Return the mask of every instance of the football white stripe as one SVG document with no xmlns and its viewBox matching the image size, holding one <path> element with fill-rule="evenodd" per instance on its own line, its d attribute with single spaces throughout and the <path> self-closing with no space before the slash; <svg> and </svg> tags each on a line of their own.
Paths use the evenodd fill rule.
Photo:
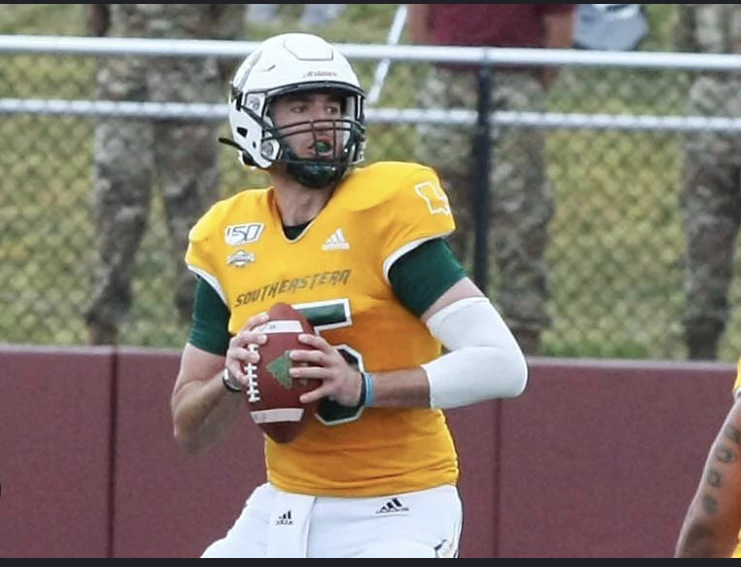
<svg viewBox="0 0 741 567">
<path fill-rule="evenodd" d="M 268 334 L 291 333 L 302 333 L 303 331 L 300 321 L 290 320 L 277 320 L 273 321 L 270 321 L 254 329 L 257 332 Z"/>
<path fill-rule="evenodd" d="M 298 422 L 301 420 L 304 410 L 303 408 L 279 408 L 275 409 L 254 411 L 250 412 L 253 420 L 256 424 L 265 423 L 288 422 Z"/>
</svg>

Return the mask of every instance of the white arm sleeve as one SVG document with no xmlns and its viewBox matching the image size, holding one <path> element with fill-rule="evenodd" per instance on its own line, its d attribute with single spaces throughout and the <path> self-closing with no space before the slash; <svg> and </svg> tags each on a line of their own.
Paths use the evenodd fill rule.
<svg viewBox="0 0 741 567">
<path fill-rule="evenodd" d="M 449 352 L 430 362 L 422 365 L 428 376 L 430 392 L 430 407 L 441 409 L 460 407 L 494 398 L 514 398 L 522 394 L 527 383 L 528 371 L 526 360 L 515 338 L 498 312 L 486 297 L 476 297 L 461 300 L 447 306 L 428 320 L 427 325 L 431 332 Z"/>
</svg>

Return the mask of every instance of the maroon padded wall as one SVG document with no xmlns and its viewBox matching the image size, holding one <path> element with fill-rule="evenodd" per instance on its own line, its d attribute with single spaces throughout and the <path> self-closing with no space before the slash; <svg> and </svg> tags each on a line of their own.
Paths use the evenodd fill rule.
<svg viewBox="0 0 741 567">
<path fill-rule="evenodd" d="M 691 364 L 531 360 L 531 382 L 522 398 L 502 405 L 501 471 L 500 524 L 498 557 L 671 557 L 682 518 L 699 479 L 706 452 L 732 401 L 731 390 L 735 376 L 735 367 L 721 364 Z"/>
<path fill-rule="evenodd" d="M 53 558 L 106 557 L 110 554 L 109 543 L 110 521 L 109 506 L 112 350 L 104 348 L 89 350 L 70 350 L 0 347 L 0 557 L 28 558 L 33 557 Z"/>
<path fill-rule="evenodd" d="M 448 422 L 455 436 L 455 441 L 459 456 L 459 465 L 461 472 L 459 487 L 464 509 L 464 519 L 460 550 L 460 557 L 494 557 L 497 542 L 498 518 L 493 512 L 498 506 L 498 474 L 500 455 L 498 448 L 500 444 L 499 409 L 500 402 L 491 402 L 453 410 L 447 413 Z"/>
<path fill-rule="evenodd" d="M 170 352 L 125 349 L 121 351 L 117 366 L 118 390 L 116 449 L 115 527 L 113 549 L 113 557 L 197 557 L 210 542 L 224 534 L 240 511 L 252 487 L 264 481 L 262 441 L 258 428 L 247 417 L 219 446 L 196 456 L 187 455 L 174 442 L 169 408 L 170 396 L 179 365 L 179 356 Z"/>
<path fill-rule="evenodd" d="M 484 403 L 447 412 L 460 454 L 464 508 L 463 557 L 552 557 L 556 558 L 671 557 L 680 522 L 696 485 L 709 446 L 730 405 L 735 366 L 723 364 L 559 360 L 530 359 L 530 383 L 519 399 Z M 199 456 L 186 455 L 173 441 L 168 400 L 180 361 L 178 352 L 128 349 L 45 349 L 0 347 L 0 557 L 194 557 L 229 528 L 253 487 L 264 481 L 262 443 L 257 429 L 246 416 L 221 445 Z"/>
</svg>

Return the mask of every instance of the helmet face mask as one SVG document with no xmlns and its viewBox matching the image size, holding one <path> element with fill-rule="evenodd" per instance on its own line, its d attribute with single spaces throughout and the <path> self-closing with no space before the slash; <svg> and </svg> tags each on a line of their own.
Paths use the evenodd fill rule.
<svg viewBox="0 0 741 567">
<path fill-rule="evenodd" d="M 324 40 L 311 34 L 294 33 L 280 35 L 267 40 L 241 64 L 232 82 L 229 100 L 229 120 L 232 137 L 230 144 L 238 148 L 241 164 L 267 169 L 283 164 L 286 172 L 303 185 L 310 188 L 323 188 L 338 183 L 350 167 L 363 161 L 366 137 L 364 112 L 365 95 L 353 70 L 346 58 Z M 280 97 L 327 91 L 341 100 L 341 115 L 328 120 L 299 122 L 277 129 L 270 114 L 273 102 Z M 332 137 L 333 154 L 328 156 L 318 151 L 311 157 L 299 157 L 287 141 L 293 135 L 311 133 L 317 147 L 321 146 L 320 138 Z"/>
</svg>

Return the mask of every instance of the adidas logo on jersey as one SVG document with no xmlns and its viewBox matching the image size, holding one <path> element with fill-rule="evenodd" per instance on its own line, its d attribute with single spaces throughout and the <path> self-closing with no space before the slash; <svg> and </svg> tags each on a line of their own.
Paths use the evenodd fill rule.
<svg viewBox="0 0 741 567">
<path fill-rule="evenodd" d="M 350 246 L 345 237 L 342 229 L 338 228 L 327 240 L 322 247 L 322 251 L 339 250 L 349 250 Z"/>
<path fill-rule="evenodd" d="M 387 502 L 380 508 L 376 512 L 377 515 L 398 513 L 405 512 L 409 512 L 409 508 L 403 505 L 401 501 L 397 498 L 393 498 Z"/>
<path fill-rule="evenodd" d="M 293 525 L 292 516 L 292 512 L 293 511 L 289 510 L 278 517 L 275 525 Z"/>
</svg>

